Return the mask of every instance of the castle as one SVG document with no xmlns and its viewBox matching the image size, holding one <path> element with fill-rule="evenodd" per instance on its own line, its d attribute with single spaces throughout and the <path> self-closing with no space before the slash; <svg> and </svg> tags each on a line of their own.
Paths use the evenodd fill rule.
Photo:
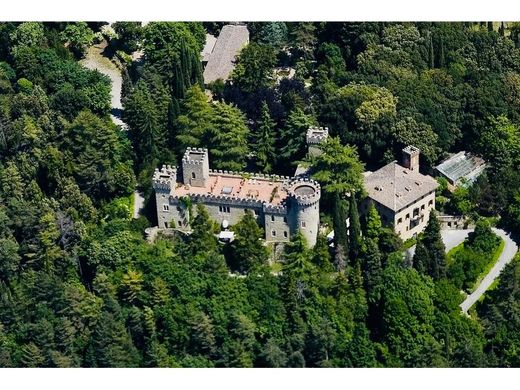
<svg viewBox="0 0 520 390">
<path fill-rule="evenodd" d="M 321 194 L 320 185 L 303 172 L 292 177 L 274 175 L 234 172 L 209 169 L 209 158 L 207 149 L 197 148 L 187 148 L 182 160 L 182 174 L 178 176 L 178 168 L 168 165 L 154 171 L 153 184 L 155 191 L 158 224 L 159 228 L 174 228 L 184 231 L 190 231 L 189 203 L 187 197 L 193 203 L 202 203 L 212 218 L 224 227 L 235 224 L 249 211 L 254 214 L 259 225 L 265 229 L 265 242 L 288 242 L 293 234 L 299 230 L 305 237 L 310 247 L 315 246 L 319 225 L 319 202 Z M 315 145 L 329 136 L 327 130 L 322 128 L 310 128 L 307 133 L 307 141 L 309 145 L 309 153 L 317 153 Z"/>
</svg>

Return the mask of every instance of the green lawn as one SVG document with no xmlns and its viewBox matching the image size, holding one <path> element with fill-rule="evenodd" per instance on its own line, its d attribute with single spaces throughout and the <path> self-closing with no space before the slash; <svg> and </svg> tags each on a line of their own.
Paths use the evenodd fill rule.
<svg viewBox="0 0 520 390">
<path fill-rule="evenodd" d="M 480 253 L 466 247 L 464 242 L 450 250 L 447 254 L 448 277 L 456 285 L 469 293 L 473 292 L 483 279 L 489 272 L 496 263 L 505 246 L 505 241 L 501 239 L 492 253 Z"/>
<path fill-rule="evenodd" d="M 472 293 L 480 283 L 485 276 L 489 273 L 498 260 L 505 246 L 505 242 L 502 238 L 499 245 L 493 254 L 492 258 L 481 273 L 480 274 L 475 282 L 473 287 L 471 290 Z M 491 288 L 493 286 L 490 286 L 490 290 Z"/>
</svg>

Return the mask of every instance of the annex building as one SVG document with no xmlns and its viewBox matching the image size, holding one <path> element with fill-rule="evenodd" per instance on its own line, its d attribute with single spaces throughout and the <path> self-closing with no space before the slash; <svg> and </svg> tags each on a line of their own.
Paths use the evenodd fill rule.
<svg viewBox="0 0 520 390">
<path fill-rule="evenodd" d="M 219 79 L 226 81 L 233 71 L 235 64 L 235 59 L 242 48 L 248 44 L 249 40 L 249 32 L 246 25 L 230 25 L 223 26 L 217 39 L 208 33 L 206 36 L 206 42 L 201 54 L 204 68 L 203 77 L 206 85 Z"/>
<path fill-rule="evenodd" d="M 407 146 L 403 151 L 403 161 L 401 165 L 394 161 L 374 172 L 364 172 L 364 183 L 368 196 L 362 204 L 361 212 L 365 213 L 371 200 L 381 217 L 383 225 L 392 226 L 397 234 L 404 240 L 414 237 L 424 229 L 428 223 L 430 212 L 435 209 L 435 190 L 439 185 L 433 177 L 419 173 L 419 160 L 420 150 L 413 146 Z"/>
<path fill-rule="evenodd" d="M 259 174 L 210 169 L 210 163 L 207 149 L 197 148 L 188 148 L 183 157 L 180 172 L 177 167 L 167 165 L 155 170 L 153 177 L 153 186 L 155 190 L 157 218 L 159 228 L 174 228 L 185 231 L 190 231 L 190 219 L 187 198 L 194 204 L 203 203 L 211 218 L 225 227 L 237 223 L 248 210 L 255 214 L 258 224 L 265 229 L 265 241 L 270 242 L 288 242 L 293 234 L 300 230 L 307 240 L 310 246 L 314 246 L 319 226 L 319 203 L 321 194 L 320 185 L 306 176 L 288 177 L 275 175 Z M 310 128 L 308 135 L 317 129 Z M 192 211 L 196 212 L 196 208 L 192 206 Z"/>
</svg>

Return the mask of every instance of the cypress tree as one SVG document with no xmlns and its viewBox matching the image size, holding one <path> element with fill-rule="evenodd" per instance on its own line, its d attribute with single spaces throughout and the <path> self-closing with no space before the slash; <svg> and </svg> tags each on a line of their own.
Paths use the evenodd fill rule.
<svg viewBox="0 0 520 390">
<path fill-rule="evenodd" d="M 186 85 L 183 78 L 182 65 L 180 59 L 176 58 L 173 65 L 173 75 L 174 75 L 173 79 L 172 92 L 173 96 L 180 99 L 184 98 L 186 91 Z"/>
<path fill-rule="evenodd" d="M 424 245 L 422 241 L 418 241 L 416 247 L 415 252 L 413 258 L 413 266 L 419 273 L 426 274 L 429 268 L 430 260 L 428 251 Z"/>
<path fill-rule="evenodd" d="M 446 276 L 446 259 L 445 248 L 440 231 L 440 225 L 435 213 L 432 211 L 430 215 L 429 220 L 424 232 L 423 241 L 424 245 L 428 252 L 429 256 L 429 262 L 428 273 L 435 281 Z"/>
<path fill-rule="evenodd" d="M 348 239 L 346 221 L 347 212 L 346 207 L 346 203 L 337 191 L 334 195 L 334 203 L 333 224 L 334 232 L 335 254 L 334 264 L 338 271 L 342 271 L 345 269 L 348 258 Z"/>
<path fill-rule="evenodd" d="M 168 107 L 168 114 L 167 131 L 168 145 L 170 148 L 174 148 L 177 134 L 177 119 L 180 113 L 180 109 L 179 107 L 178 100 L 173 96 Z"/>
<path fill-rule="evenodd" d="M 365 233 L 367 238 L 378 239 L 381 231 L 382 225 L 381 220 L 379 214 L 371 201 L 368 206 L 365 223 Z"/>
<path fill-rule="evenodd" d="M 261 171 L 268 173 L 272 171 L 272 168 L 275 162 L 275 141 L 274 130 L 275 122 L 272 120 L 267 103 L 264 101 L 262 105 L 261 114 L 261 118 L 257 133 L 254 138 L 254 148 L 256 152 L 256 164 Z"/>
<path fill-rule="evenodd" d="M 434 60 L 435 56 L 434 55 L 433 40 L 431 31 L 429 31 L 428 34 L 428 60 L 429 66 L 431 69 L 434 68 Z"/>
<path fill-rule="evenodd" d="M 188 51 L 185 40 L 181 38 L 180 49 L 180 65 L 182 81 L 185 89 L 191 85 L 191 57 Z"/>
<path fill-rule="evenodd" d="M 382 257 L 376 240 L 369 238 L 365 240 L 365 245 L 363 253 L 362 269 L 363 273 L 364 286 L 367 293 L 367 301 L 372 304 L 376 304 L 381 297 L 382 283 L 383 278 Z"/>
<path fill-rule="evenodd" d="M 354 260 L 358 257 L 361 245 L 361 229 L 357 201 L 354 193 L 353 192 L 350 198 L 349 213 L 349 248 L 350 256 L 351 260 Z"/>
</svg>

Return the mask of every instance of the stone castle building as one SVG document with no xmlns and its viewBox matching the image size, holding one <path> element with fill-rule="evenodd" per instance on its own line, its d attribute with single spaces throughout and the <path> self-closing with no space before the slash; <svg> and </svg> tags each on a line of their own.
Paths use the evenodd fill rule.
<svg viewBox="0 0 520 390">
<path fill-rule="evenodd" d="M 265 229 L 265 241 L 270 242 L 288 242 L 293 234 L 300 230 L 307 240 L 310 246 L 314 246 L 319 226 L 319 215 L 320 185 L 303 174 L 292 178 L 283 176 L 213 170 L 209 168 L 209 158 L 207 149 L 196 148 L 188 148 L 183 156 L 181 172 L 175 167 L 167 165 L 155 170 L 153 177 L 153 186 L 155 190 L 158 224 L 159 228 L 174 228 L 186 231 L 190 231 L 189 220 L 194 217 L 189 215 L 187 197 L 193 204 L 203 203 L 211 218 L 224 226 L 236 224 L 248 210 L 255 214 L 257 222 Z M 310 128 L 307 134 L 311 134 L 317 128 Z M 196 207 L 192 207 L 192 211 L 196 213 Z"/>
<path fill-rule="evenodd" d="M 393 227 L 394 231 L 404 240 L 414 237 L 424 229 L 428 223 L 430 212 L 435 209 L 435 191 L 438 186 L 437 181 L 430 176 L 419 173 L 419 160 L 420 150 L 413 146 L 407 146 L 403 151 L 403 161 L 402 165 L 394 161 L 374 172 L 364 172 L 364 184 L 369 197 L 362 203 L 361 213 L 365 213 L 371 200 L 380 215 L 384 225 Z"/>
</svg>

